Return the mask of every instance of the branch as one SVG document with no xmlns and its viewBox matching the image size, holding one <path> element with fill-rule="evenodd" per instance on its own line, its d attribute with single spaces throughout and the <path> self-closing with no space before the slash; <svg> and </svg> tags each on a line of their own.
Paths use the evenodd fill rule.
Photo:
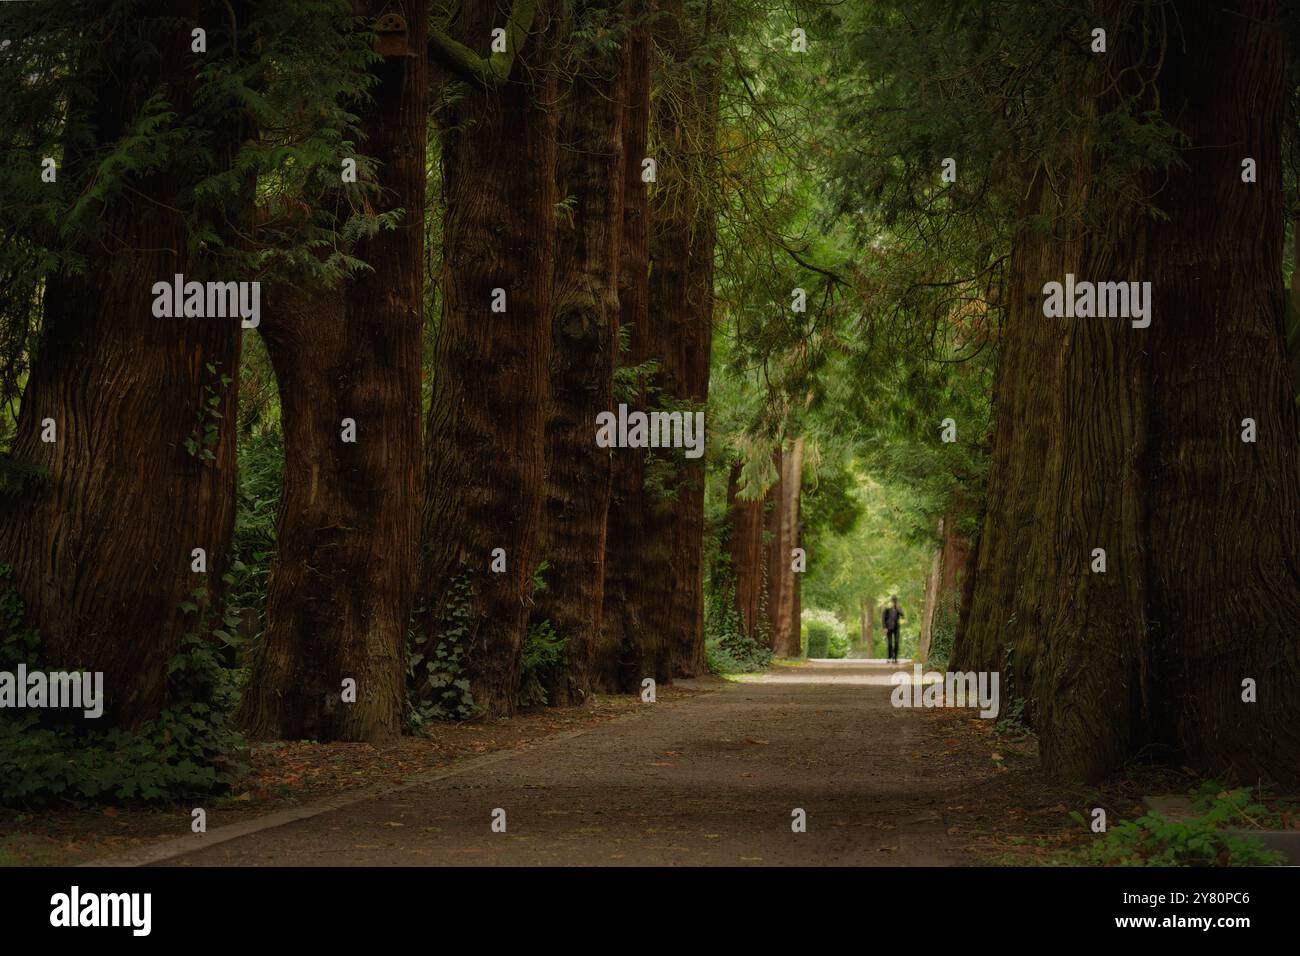
<svg viewBox="0 0 1300 956">
<path fill-rule="evenodd" d="M 806 260 L 798 253 L 783 242 L 780 242 L 781 247 L 796 263 L 805 268 L 820 274 L 831 280 L 833 284 L 845 286 L 850 285 L 842 276 L 835 272 L 818 266 Z"/>
<path fill-rule="evenodd" d="M 514 64 L 517 52 L 528 36 L 537 12 L 538 0 L 514 0 L 506 29 L 506 51 L 482 57 L 468 46 L 454 39 L 444 26 L 431 22 L 429 26 L 430 53 L 441 58 L 464 79 L 478 81 L 490 87 L 500 86 L 508 79 Z"/>
</svg>

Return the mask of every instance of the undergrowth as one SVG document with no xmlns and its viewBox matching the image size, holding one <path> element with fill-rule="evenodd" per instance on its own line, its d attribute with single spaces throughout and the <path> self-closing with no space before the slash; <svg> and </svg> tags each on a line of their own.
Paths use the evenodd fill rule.
<svg viewBox="0 0 1300 956">
<path fill-rule="evenodd" d="M 242 759 L 242 738 L 230 728 L 229 719 L 235 700 L 234 676 L 221 663 L 224 652 L 238 642 L 230 622 L 221 620 L 208 608 L 205 593 L 200 589 L 182 607 L 196 622 L 167 664 L 168 706 L 155 719 L 134 728 L 97 727 L 79 711 L 27 710 L 13 712 L 0 722 L 0 804 L 28 808 L 58 803 L 81 805 L 98 802 L 164 803 L 201 795 L 226 793 L 248 770 Z M 43 660 L 41 634 L 24 623 L 24 604 L 14 587 L 12 568 L 0 565 L 0 671 L 14 672 L 21 663 L 30 671 L 76 670 Z"/>
<path fill-rule="evenodd" d="M 705 662 L 710 672 L 721 675 L 758 672 L 763 670 L 772 662 L 772 653 L 766 643 L 744 634 L 739 612 L 734 605 L 734 584 L 723 578 L 725 582 L 718 589 L 706 591 L 705 600 L 704 642 Z"/>
<path fill-rule="evenodd" d="M 1199 815 L 1186 820 L 1175 821 L 1155 812 L 1113 825 L 1095 842 L 1080 852 L 1081 862 L 1094 865 L 1137 867 L 1154 866 L 1250 866 L 1281 864 L 1284 860 L 1281 854 L 1265 849 L 1257 839 L 1249 834 L 1228 830 L 1277 825 L 1279 812 L 1261 802 L 1250 788 L 1227 790 L 1215 781 L 1209 781 L 1192 791 L 1192 802 Z M 1070 816 L 1080 823 L 1086 823 L 1082 814 L 1075 810 Z"/>
</svg>

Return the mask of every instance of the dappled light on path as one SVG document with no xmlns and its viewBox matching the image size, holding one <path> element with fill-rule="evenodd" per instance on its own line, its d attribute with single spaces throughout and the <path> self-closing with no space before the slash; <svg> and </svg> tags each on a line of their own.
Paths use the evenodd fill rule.
<svg viewBox="0 0 1300 956">
<path fill-rule="evenodd" d="M 881 659 L 812 659 L 796 664 L 778 664 L 762 674 L 743 675 L 737 679 L 746 683 L 807 684 L 871 685 L 892 686 L 891 677 L 900 671 L 911 674 L 912 661 L 903 657 L 897 665 Z"/>
</svg>

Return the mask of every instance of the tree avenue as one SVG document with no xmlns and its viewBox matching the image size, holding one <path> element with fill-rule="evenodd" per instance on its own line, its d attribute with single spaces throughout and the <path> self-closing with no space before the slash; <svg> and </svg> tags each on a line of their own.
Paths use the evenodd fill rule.
<svg viewBox="0 0 1300 956">
<path fill-rule="evenodd" d="M 897 676 L 894 708 L 957 707 L 1024 732 L 1043 780 L 1102 786 L 1127 773 L 1170 771 L 1208 787 L 1300 785 L 1300 240 L 1300 14 L 1276 0 L 1178 6 L 1161 0 L 772 2 L 761 0 L 123 0 L 106 4 L 0 3 L 0 633 L 0 805 L 186 800 L 245 791 L 280 742 L 440 745 L 461 721 L 524 729 L 546 708 L 575 723 L 727 686 L 711 675 L 794 681 L 838 660 Z M 93 707 L 51 706 L 70 694 L 26 694 L 33 674 L 42 688 L 95 688 Z M 863 722 L 864 748 L 890 732 Z"/>
</svg>

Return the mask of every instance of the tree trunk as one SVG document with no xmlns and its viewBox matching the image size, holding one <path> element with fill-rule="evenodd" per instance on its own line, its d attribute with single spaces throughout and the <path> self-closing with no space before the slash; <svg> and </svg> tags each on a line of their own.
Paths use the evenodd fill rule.
<svg viewBox="0 0 1300 956">
<path fill-rule="evenodd" d="M 668 554 L 666 536 L 658 532 L 657 503 L 645 485 L 647 455 L 643 448 L 618 448 L 613 457 L 613 483 L 607 528 L 603 626 L 593 681 L 600 690 L 631 692 L 639 689 L 642 679 L 671 680 L 666 654 Z M 652 319 L 649 307 L 649 210 L 647 185 L 642 179 L 642 160 L 646 156 L 649 125 L 652 42 L 645 23 L 635 25 L 628 40 L 624 105 L 624 188 L 619 278 L 619 322 L 630 347 L 619 356 L 618 365 L 625 368 L 639 367 L 651 357 Z M 631 410 L 646 410 L 646 393 L 643 382 L 627 402 Z"/>
<path fill-rule="evenodd" d="M 777 481 L 768 489 L 764 521 L 766 584 L 764 614 L 769 645 L 775 654 L 778 645 L 784 647 L 788 645 L 788 614 L 783 614 L 782 609 L 788 607 L 785 594 L 790 582 L 788 548 L 783 532 L 784 492 L 784 450 L 778 446 L 773 452 L 773 465 Z"/>
<path fill-rule="evenodd" d="M 493 91 L 467 82 L 445 133 L 442 152 L 446 215 L 444 224 L 443 315 L 435 346 L 434 376 L 426 437 L 429 447 L 424 510 L 423 630 L 431 648 L 440 643 L 450 606 L 446 599 L 453 581 L 463 576 L 470 590 L 467 633 L 453 635 L 465 651 L 465 669 L 476 706 L 485 718 L 508 716 L 514 712 L 537 553 L 544 489 L 544 426 L 551 345 L 551 268 L 555 234 L 556 140 L 553 11 L 545 4 L 536 22 L 548 31 L 527 36 L 509 80 Z M 505 20 L 492 0 L 463 3 L 457 29 L 462 42 L 481 52 Z"/>
<path fill-rule="evenodd" d="M 772 647 L 777 657 L 797 657 L 800 652 L 799 592 L 801 576 L 792 569 L 793 551 L 798 545 L 798 530 L 804 442 L 801 435 L 779 456 L 780 477 L 779 494 L 773 494 L 778 506 L 774 510 L 776 532 L 769 555 L 769 617 L 772 628 Z"/>
<path fill-rule="evenodd" d="M 1160 83 L 1162 105 L 1188 136 L 1187 169 L 1170 178 L 1160 201 L 1171 219 L 1150 223 L 1146 249 L 1158 250 L 1149 269 L 1163 321 L 1152 324 L 1148 441 L 1148 604 L 1155 654 L 1163 663 L 1159 701 L 1171 704 L 1169 717 L 1191 766 L 1210 772 L 1233 770 L 1243 782 L 1269 776 L 1292 783 L 1300 781 L 1300 482 L 1296 409 L 1286 373 L 1283 340 L 1281 129 L 1286 83 L 1284 38 L 1270 21 L 1279 13 L 1277 2 L 1253 1 L 1199 8 L 1174 37 Z M 1258 160 L 1259 182 L 1241 182 L 1243 156 Z M 1242 682 L 1248 678 L 1258 682 L 1258 704 L 1242 703 Z M 1260 435 L 1255 443 L 1242 442 L 1242 419 L 1254 418 Z"/>
<path fill-rule="evenodd" d="M 988 511 L 979 548 L 971 610 L 959 650 L 965 664 L 998 669 L 1001 645 L 1011 644 L 1013 673 L 1021 693 L 1031 684 L 1044 764 L 1058 776 L 1096 780 L 1140 751 L 1186 762 L 1203 772 L 1294 782 L 1300 775 L 1300 655 L 1292 635 L 1300 625 L 1300 527 L 1300 473 L 1296 459 L 1297 420 L 1284 369 L 1279 127 L 1284 75 L 1281 37 L 1262 24 L 1277 11 L 1270 2 L 1181 11 L 1177 26 L 1153 19 L 1159 11 L 1129 7 L 1111 38 L 1110 70 L 1128 69 L 1126 82 L 1156 81 L 1143 92 L 1187 138 L 1186 169 L 1151 175 L 1150 188 L 1167 219 L 1156 221 L 1114 202 L 1106 232 L 1068 235 L 1064 243 L 1026 235 L 1018 240 L 1007 329 L 998 376 L 998 412 Z M 1150 329 L 1134 329 L 1124 319 L 1043 319 L 1040 290 L 1070 271 L 1081 279 L 1150 281 L 1155 295 Z M 1069 220 L 1106 184 L 1097 173 L 1105 158 L 1083 143 L 1064 200 Z M 1087 108 L 1110 109 L 1124 90 L 1098 77 L 1080 89 L 1108 89 L 1103 99 L 1086 98 Z M 1242 183 L 1241 160 L 1257 159 L 1260 182 Z M 1057 215 L 1040 175 L 1031 198 Z M 1242 681 L 1257 681 L 1258 703 L 1242 702 Z M 1258 441 L 1241 441 L 1242 420 L 1257 422 Z M 1094 548 L 1106 549 L 1106 572 L 1093 571 Z"/>
<path fill-rule="evenodd" d="M 1120 764 L 1136 747 L 1142 676 L 1147 670 L 1145 641 L 1130 638 L 1147 630 L 1141 591 L 1142 561 L 1136 531 L 1144 521 L 1140 483 L 1145 423 L 1134 407 L 1144 404 L 1145 383 L 1137 366 L 1146 336 L 1123 319 L 1046 319 L 1042 314 L 1042 286 L 1069 273 L 1096 281 L 1146 278 L 1132 250 L 1119 256 L 1101 239 L 1073 234 L 1065 241 L 1027 231 L 1014 250 L 1003 369 L 996 374 L 999 401 L 989 501 L 970 627 L 979 644 L 957 655 L 965 667 L 1009 672 L 1006 685 L 1014 695 L 1031 697 L 1044 765 L 1059 776 L 1094 780 Z M 1064 210 L 1081 210 L 1093 175 L 1093 158 L 1082 147 L 1064 199 Z M 1060 211 L 1040 172 L 1031 187 L 1029 201 L 1054 218 Z M 1106 548 L 1109 573 L 1090 572 L 1091 551 Z M 1112 45 L 1117 64 L 1124 41 L 1115 35 Z M 1114 383 L 1112 392 L 1096 388 L 1097 381 Z M 1118 273 L 1123 262 L 1133 271 Z"/>
<path fill-rule="evenodd" d="M 660 359 L 660 395 L 675 405 L 701 411 L 707 403 L 712 335 L 715 214 L 709 190 L 715 156 L 720 79 L 712 20 L 696 21 L 678 0 L 668 0 L 658 21 L 658 41 L 666 56 L 663 90 L 655 105 L 657 184 L 651 193 L 652 216 L 650 306 L 655 336 L 650 353 Z M 673 468 L 671 512 L 665 530 L 671 537 L 672 592 L 668 636 L 673 675 L 691 678 L 704 670 L 702 620 L 703 592 L 702 558 L 705 458 L 686 458 L 681 450 L 666 458 Z"/>
<path fill-rule="evenodd" d="M 1300 218 L 1292 220 L 1293 269 L 1287 313 L 1285 342 L 1286 348 L 1287 368 L 1293 395 L 1300 402 Z"/>
<path fill-rule="evenodd" d="M 803 572 L 794 572 L 792 577 L 791 596 L 791 611 L 790 632 L 792 636 L 794 654 L 806 656 L 806 648 L 802 646 L 801 612 L 802 608 L 802 582 Z M 795 547 L 801 547 L 802 541 L 802 526 L 800 518 L 801 508 L 801 499 L 796 499 L 794 506 L 794 535 L 793 542 Z"/>
<path fill-rule="evenodd" d="M 185 632 L 202 628 L 200 617 L 218 592 L 233 526 L 236 472 L 234 432 L 236 389 L 221 378 L 237 379 L 241 335 L 239 318 L 155 318 L 152 285 L 180 273 L 198 280 L 200 266 L 188 256 L 182 195 L 200 175 L 188 169 L 166 169 L 139 179 L 99 212 L 99 235 L 82 272 L 50 275 L 44 293 L 44 331 L 22 400 L 12 457 L 44 468 L 46 475 L 0 506 L 0 562 L 13 565 L 15 585 L 44 641 L 42 658 L 49 665 L 105 672 L 105 725 L 132 726 L 155 717 L 168 703 L 167 666 Z M 147 96 L 159 87 L 176 115 L 188 113 L 199 61 L 190 53 L 189 31 L 177 30 L 170 18 L 197 20 L 198 1 L 142 4 L 139 40 L 121 38 L 113 68 L 86 80 L 94 98 L 90 150 L 69 145 L 59 176 L 89 183 L 102 148 L 125 135 Z M 192 571 L 195 548 L 206 552 L 206 572 Z M 43 420 L 53 419 L 57 440 L 42 442 Z M 201 588 L 197 612 L 180 608 Z M 216 425 L 215 438 L 205 445 L 201 439 L 208 424 Z M 185 444 L 198 436 L 197 456 Z"/>
<path fill-rule="evenodd" d="M 794 550 L 802 546 L 801 499 L 803 466 L 805 455 L 805 438 L 801 436 L 793 442 L 792 452 L 786 459 L 788 474 L 784 484 L 788 497 L 787 506 L 788 512 L 790 548 L 786 559 L 791 574 L 788 594 L 790 605 L 790 656 L 798 656 L 801 652 L 801 589 L 803 572 L 793 571 Z"/>
<path fill-rule="evenodd" d="M 971 542 L 958 532 L 955 514 L 950 511 L 943 517 L 942 567 L 938 593 L 938 603 L 941 610 L 946 600 L 960 600 L 960 592 L 967 574 L 972 550 Z"/>
<path fill-rule="evenodd" d="M 601 630 L 607 524 L 614 456 L 625 451 L 596 446 L 596 414 L 614 409 L 613 380 L 619 308 L 620 243 L 623 223 L 623 119 L 624 47 L 588 60 L 567 91 L 560 117 L 559 197 L 575 203 L 559 222 L 556 238 L 550 393 L 546 425 L 546 488 L 542 556 L 548 564 L 547 588 L 538 595 L 532 621 L 549 621 L 565 640 L 562 666 L 548 682 L 548 701 L 554 705 L 580 704 L 592 689 L 591 671 Z"/>
<path fill-rule="evenodd" d="M 874 618 L 875 614 L 874 601 L 868 597 L 862 597 L 860 608 L 860 628 L 859 641 L 861 648 L 868 658 L 874 654 Z"/>
<path fill-rule="evenodd" d="M 918 659 L 928 660 L 933 644 L 935 625 L 954 608 L 960 608 L 963 583 L 966 577 L 970 554 L 970 543 L 958 534 L 955 515 L 950 511 L 941 518 L 939 527 L 940 543 L 934 556 L 926 590 L 924 614 L 918 650 Z"/>
<path fill-rule="evenodd" d="M 1041 314 L 1041 277 L 1058 271 L 1047 244 L 1027 230 L 1013 240 L 1008 279 L 1007 318 L 1001 338 L 993 385 L 994 432 L 980 538 L 972 575 L 973 594 L 962 610 L 962 620 L 951 663 L 954 669 L 1001 672 L 1003 696 L 1029 698 L 1037 611 L 1032 600 L 1020 607 L 1017 586 L 1040 577 L 1029 560 L 1029 547 L 1035 528 L 1035 508 L 1043 481 L 1039 465 L 1045 459 L 1053 425 L 1042 400 L 1055 389 L 1054 368 L 1041 359 L 1050 352 L 1053 330 Z M 1024 207 L 1027 214 L 1052 210 L 1042 174 L 1035 176 Z"/>
<path fill-rule="evenodd" d="M 933 632 L 933 626 L 938 598 L 942 567 L 943 550 L 941 545 L 935 550 L 927 580 L 924 598 L 925 604 L 917 651 L 917 659 L 923 662 L 928 658 Z M 940 534 L 943 534 L 943 522 L 941 518 L 940 525 Z"/>
<path fill-rule="evenodd" d="M 410 619 L 417 558 L 421 450 L 420 381 L 423 322 L 423 263 L 427 58 L 392 56 L 373 67 L 379 81 L 363 119 L 365 149 L 376 159 L 386 208 L 405 210 L 397 228 L 359 241 L 353 254 L 372 267 L 333 293 L 304 299 L 285 287 L 276 289 L 273 309 L 261 329 L 279 386 L 286 455 L 275 554 L 268 591 L 267 624 L 241 705 L 241 721 L 255 737 L 330 740 L 378 740 L 399 734 L 405 701 L 405 641 Z M 425 48 L 425 7 L 407 0 L 403 12 L 414 49 Z M 366 13 L 371 19 L 393 7 L 390 3 L 372 0 Z M 344 680 L 355 680 L 355 702 L 340 699 Z M 344 421 L 354 422 L 355 440 L 344 440 Z"/>
<path fill-rule="evenodd" d="M 743 633 L 753 639 L 759 630 L 764 562 L 763 535 L 763 497 L 747 500 L 738 496 L 742 465 L 738 461 L 731 466 L 728 484 L 728 510 L 730 533 L 728 545 L 734 594 L 733 605 L 737 612 Z"/>
</svg>

